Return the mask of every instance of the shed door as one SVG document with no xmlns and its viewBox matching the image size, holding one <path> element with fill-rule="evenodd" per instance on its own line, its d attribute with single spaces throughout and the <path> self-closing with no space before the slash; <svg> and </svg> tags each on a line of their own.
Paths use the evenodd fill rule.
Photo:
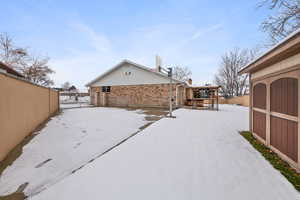
<svg viewBox="0 0 300 200">
<path fill-rule="evenodd" d="M 261 138 L 265 140 L 266 138 L 266 85 L 263 83 L 257 83 L 253 88 L 253 108 L 258 108 L 253 111 L 253 132 L 259 136 Z"/>
<path fill-rule="evenodd" d="M 283 78 L 275 81 L 271 84 L 270 91 L 270 104 L 271 108 L 270 125 L 270 141 L 271 145 L 290 158 L 296 162 L 297 162 L 298 158 L 298 124 L 297 120 L 298 114 L 298 80 L 293 78 Z"/>
</svg>

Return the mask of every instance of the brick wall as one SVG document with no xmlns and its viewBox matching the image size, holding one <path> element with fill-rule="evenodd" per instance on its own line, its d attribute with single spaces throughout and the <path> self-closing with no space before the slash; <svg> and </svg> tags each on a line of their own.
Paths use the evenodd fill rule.
<svg viewBox="0 0 300 200">
<path fill-rule="evenodd" d="M 141 85 L 119 86 L 111 86 L 111 93 L 102 93 L 101 88 L 97 87 L 92 88 L 92 100 L 96 92 L 100 92 L 100 102 L 99 106 L 111 106 L 134 107 L 169 107 L 169 84 L 152 84 L 150 85 Z M 176 90 L 176 84 L 173 84 L 173 95 L 175 100 Z M 92 104 L 97 104 L 93 99 Z M 107 102 L 106 105 L 103 105 L 103 102 Z M 103 97 L 105 100 L 103 101 Z M 174 100 L 174 106 L 175 102 Z"/>
</svg>

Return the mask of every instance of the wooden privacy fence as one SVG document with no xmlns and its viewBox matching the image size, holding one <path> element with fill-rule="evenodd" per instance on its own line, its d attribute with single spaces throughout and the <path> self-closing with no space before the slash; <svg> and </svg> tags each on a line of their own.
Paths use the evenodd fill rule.
<svg viewBox="0 0 300 200">
<path fill-rule="evenodd" d="M 243 95 L 245 96 L 241 96 L 229 98 L 228 99 L 220 98 L 219 101 L 220 104 L 235 104 L 245 106 L 247 106 L 248 108 L 250 99 L 249 95 Z"/>
<path fill-rule="evenodd" d="M 0 137 L 0 161 L 6 157 L 8 153 L 38 126 L 59 110 L 59 93 L 56 91 L 45 87 L 39 86 L 24 80 L 2 72 L 0 72 Z"/>
</svg>

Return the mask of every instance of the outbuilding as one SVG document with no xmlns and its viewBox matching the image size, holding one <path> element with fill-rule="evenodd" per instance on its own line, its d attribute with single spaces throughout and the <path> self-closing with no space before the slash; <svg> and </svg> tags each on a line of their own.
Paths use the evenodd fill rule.
<svg viewBox="0 0 300 200">
<path fill-rule="evenodd" d="M 269 147 L 285 160 L 293 167 L 300 170 L 300 128 L 299 124 L 300 108 L 299 103 L 300 85 L 300 28 L 274 47 L 250 63 L 239 72 L 242 73 L 249 73 L 250 81 L 250 130 L 254 136 Z"/>
</svg>

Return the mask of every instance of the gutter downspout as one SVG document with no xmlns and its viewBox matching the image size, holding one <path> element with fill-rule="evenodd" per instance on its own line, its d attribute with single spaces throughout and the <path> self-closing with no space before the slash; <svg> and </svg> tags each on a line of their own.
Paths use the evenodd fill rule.
<svg viewBox="0 0 300 200">
<path fill-rule="evenodd" d="M 181 85 L 182 86 L 184 87 L 184 84 L 178 84 L 176 87 L 176 108 L 177 108 L 179 104 L 178 99 L 178 89 Z"/>
</svg>

